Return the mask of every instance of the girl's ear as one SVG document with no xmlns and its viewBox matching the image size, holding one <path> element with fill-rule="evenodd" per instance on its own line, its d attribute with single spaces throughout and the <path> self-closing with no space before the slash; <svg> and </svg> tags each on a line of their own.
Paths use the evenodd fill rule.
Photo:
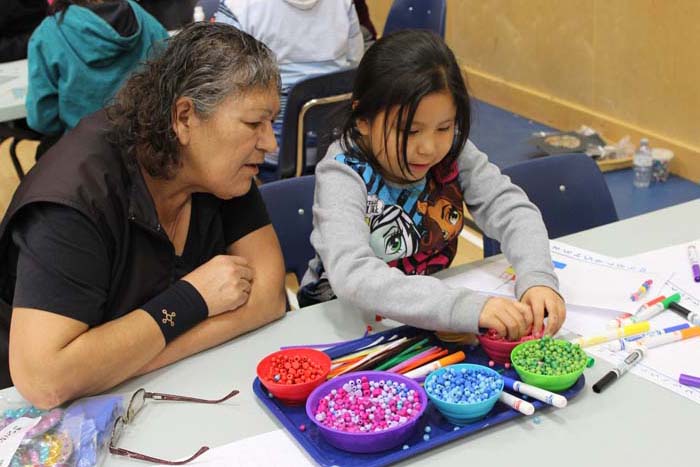
<svg viewBox="0 0 700 467">
<path fill-rule="evenodd" d="M 356 126 L 361 135 L 365 137 L 368 137 L 370 133 L 370 124 L 368 120 L 364 118 L 358 118 L 356 121 Z"/>
</svg>

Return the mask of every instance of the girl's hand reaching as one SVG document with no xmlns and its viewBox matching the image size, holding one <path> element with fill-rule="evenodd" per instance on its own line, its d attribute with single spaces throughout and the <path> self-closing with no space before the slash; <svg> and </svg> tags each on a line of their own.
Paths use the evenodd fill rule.
<svg viewBox="0 0 700 467">
<path fill-rule="evenodd" d="M 544 335 L 552 336 L 557 333 L 565 321 L 566 315 L 566 309 L 563 299 L 551 288 L 544 286 L 535 286 L 528 289 L 522 297 L 521 302 L 531 308 L 534 316 L 533 330 L 536 337 L 542 337 L 538 334 L 543 327 L 545 312 L 548 316 L 546 326 L 544 330 Z"/>
<path fill-rule="evenodd" d="M 479 320 L 479 328 L 495 329 L 499 335 L 509 340 L 517 340 L 529 334 L 534 321 L 533 309 L 527 304 L 506 298 L 491 297 L 486 302 L 481 312 Z"/>
</svg>

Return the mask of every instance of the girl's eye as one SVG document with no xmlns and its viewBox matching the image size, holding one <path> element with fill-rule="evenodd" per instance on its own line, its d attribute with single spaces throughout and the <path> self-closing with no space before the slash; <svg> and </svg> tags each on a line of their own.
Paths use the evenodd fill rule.
<svg viewBox="0 0 700 467">
<path fill-rule="evenodd" d="M 442 132 L 446 132 L 450 131 L 452 127 L 451 126 L 447 126 L 447 127 L 438 128 L 438 131 Z"/>
<path fill-rule="evenodd" d="M 451 209 L 449 215 L 448 221 L 451 225 L 455 225 L 459 222 L 461 215 L 461 213 L 455 209 Z"/>
<path fill-rule="evenodd" d="M 385 237 L 385 253 L 391 255 L 399 253 L 403 251 L 403 239 L 401 233 L 398 229 L 394 227 Z"/>
</svg>

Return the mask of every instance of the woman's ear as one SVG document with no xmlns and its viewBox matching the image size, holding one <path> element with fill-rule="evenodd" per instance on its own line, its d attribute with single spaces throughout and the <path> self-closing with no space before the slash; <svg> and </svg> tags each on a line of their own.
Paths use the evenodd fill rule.
<svg viewBox="0 0 700 467">
<path fill-rule="evenodd" d="M 174 104 L 172 112 L 172 124 L 173 130 L 179 142 L 182 146 L 189 144 L 192 136 L 192 128 L 198 124 L 199 120 L 195 112 L 194 104 L 190 98 L 186 97 L 180 97 Z"/>
</svg>

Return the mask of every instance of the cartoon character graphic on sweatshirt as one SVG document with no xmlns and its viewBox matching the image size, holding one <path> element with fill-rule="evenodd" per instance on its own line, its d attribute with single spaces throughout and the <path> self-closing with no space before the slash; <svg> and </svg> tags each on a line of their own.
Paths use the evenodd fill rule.
<svg viewBox="0 0 700 467">
<path fill-rule="evenodd" d="M 424 180 L 408 185 L 399 186 L 389 183 L 367 163 L 341 154 L 337 159 L 355 170 L 364 181 L 367 193 L 366 221 L 370 229 L 370 245 L 376 256 L 407 274 L 429 274 L 448 267 L 456 254 L 457 238 L 463 226 L 463 200 L 458 181 L 458 169 L 455 161 L 437 165 Z"/>
</svg>

